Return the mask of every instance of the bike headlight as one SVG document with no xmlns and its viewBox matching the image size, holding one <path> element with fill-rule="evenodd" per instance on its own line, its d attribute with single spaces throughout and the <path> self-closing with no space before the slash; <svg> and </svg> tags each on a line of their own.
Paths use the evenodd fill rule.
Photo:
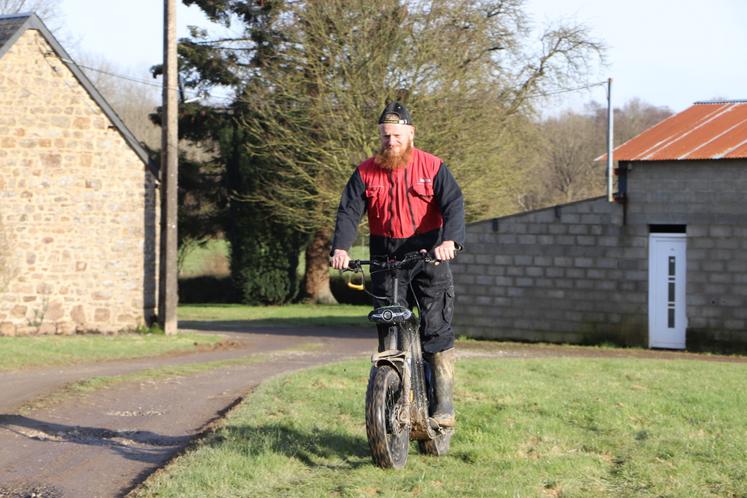
<svg viewBox="0 0 747 498">
<path fill-rule="evenodd" d="M 382 314 L 382 318 L 387 321 L 391 321 L 393 317 L 393 313 L 389 310 L 385 310 Z"/>
</svg>

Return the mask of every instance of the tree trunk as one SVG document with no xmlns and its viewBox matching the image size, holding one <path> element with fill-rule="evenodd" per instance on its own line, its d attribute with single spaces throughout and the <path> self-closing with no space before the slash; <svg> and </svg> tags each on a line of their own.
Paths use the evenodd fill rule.
<svg viewBox="0 0 747 498">
<path fill-rule="evenodd" d="M 305 278 L 305 289 L 308 302 L 319 304 L 338 304 L 332 293 L 330 288 L 329 269 L 329 255 L 331 240 L 331 229 L 325 228 L 315 232 L 305 252 L 306 265 Z"/>
</svg>

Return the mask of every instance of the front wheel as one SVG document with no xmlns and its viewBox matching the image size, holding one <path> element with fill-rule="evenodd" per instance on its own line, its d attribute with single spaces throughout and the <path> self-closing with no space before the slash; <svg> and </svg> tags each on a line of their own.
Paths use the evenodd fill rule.
<svg viewBox="0 0 747 498">
<path fill-rule="evenodd" d="M 391 468 L 400 469 L 404 467 L 408 456 L 410 427 L 402 423 L 400 415 L 404 407 L 404 397 L 400 376 L 394 368 L 388 365 L 372 368 L 366 396 L 366 426 L 368 439 L 374 463 L 383 468 Z"/>
</svg>

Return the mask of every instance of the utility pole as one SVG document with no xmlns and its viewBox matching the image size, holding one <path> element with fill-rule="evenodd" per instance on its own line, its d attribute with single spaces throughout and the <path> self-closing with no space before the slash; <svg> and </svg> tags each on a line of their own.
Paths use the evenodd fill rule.
<svg viewBox="0 0 747 498">
<path fill-rule="evenodd" d="M 178 176 L 178 123 L 176 33 L 176 0 L 164 0 L 164 46 L 162 109 L 161 195 L 161 208 L 158 317 L 159 324 L 166 334 L 177 334 L 176 308 L 178 301 L 177 262 L 177 218 L 178 202 L 177 198 Z"/>
<path fill-rule="evenodd" d="M 612 102 L 612 78 L 608 78 L 607 91 L 607 116 L 608 120 L 607 135 L 607 186 L 608 202 L 615 202 L 614 189 L 614 161 L 613 157 L 614 141 L 614 112 Z"/>
</svg>

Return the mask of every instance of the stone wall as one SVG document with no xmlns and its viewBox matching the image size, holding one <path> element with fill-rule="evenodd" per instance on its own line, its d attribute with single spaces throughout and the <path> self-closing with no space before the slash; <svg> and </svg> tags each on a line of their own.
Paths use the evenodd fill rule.
<svg viewBox="0 0 747 498">
<path fill-rule="evenodd" d="M 610 341 L 621 344 L 646 346 L 648 342 L 648 239 L 651 225 L 685 225 L 687 237 L 687 348 L 747 347 L 747 209 L 743 200 L 747 186 L 747 161 L 723 160 L 644 163 L 635 163 L 628 169 L 628 207 L 609 203 L 604 197 L 471 224 L 467 228 L 466 252 L 453 264 L 457 296 L 456 333 L 474 337 L 536 341 L 591 343 Z"/>
<path fill-rule="evenodd" d="M 155 302 L 155 182 L 145 165 L 65 65 L 57 57 L 38 31 L 28 30 L 0 60 L 0 243 L 0 250 L 4 250 L 0 295 L 0 334 L 67 333 L 92 330 L 110 332 L 138 327 L 151 318 Z"/>
</svg>

